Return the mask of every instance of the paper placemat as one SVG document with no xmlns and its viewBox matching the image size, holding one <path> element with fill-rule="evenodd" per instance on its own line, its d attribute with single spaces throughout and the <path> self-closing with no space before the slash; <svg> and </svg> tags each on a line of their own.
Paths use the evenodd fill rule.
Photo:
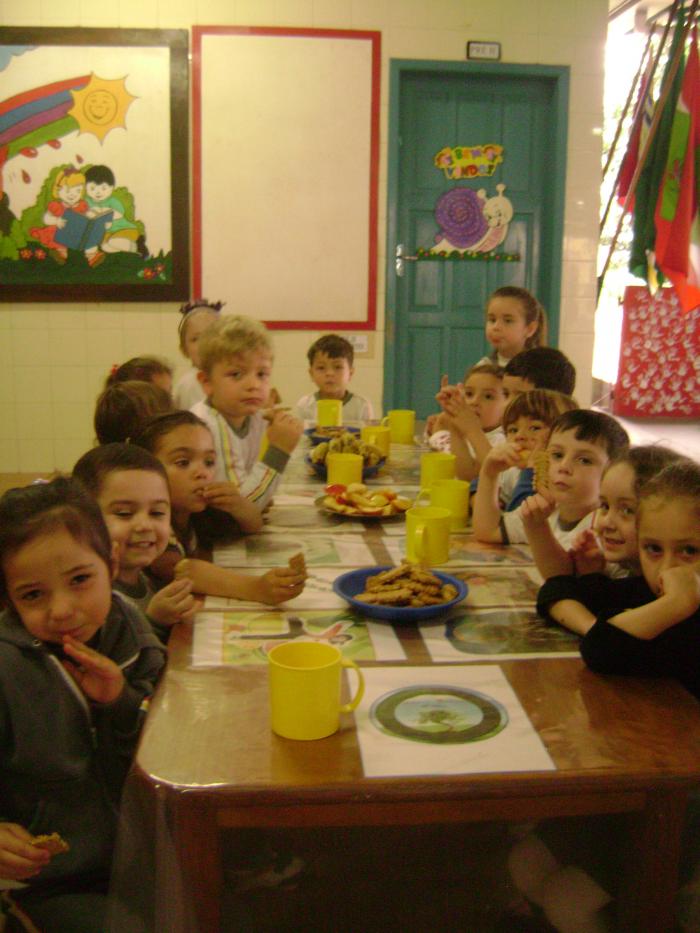
<svg viewBox="0 0 700 933">
<path fill-rule="evenodd" d="M 555 766 L 511 687 L 497 664 L 459 667 L 380 667 L 363 669 L 366 684 L 365 695 L 355 714 L 364 772 L 369 777 L 553 770 Z"/>
<path fill-rule="evenodd" d="M 405 653 L 392 627 L 359 620 L 351 611 L 309 611 L 299 614 L 272 609 L 258 612 L 210 612 L 198 614 L 195 620 L 191 663 L 193 667 L 257 665 L 266 664 L 266 652 L 281 641 L 300 640 L 323 641 L 337 646 L 346 657 L 355 661 L 405 661 Z"/>
<path fill-rule="evenodd" d="M 533 608 L 485 610 L 471 609 L 463 603 L 454 609 L 448 620 L 424 623 L 419 626 L 422 637 L 433 662 L 458 661 L 510 660 L 547 657 L 579 657 L 579 636 L 558 626 L 548 624 L 541 619 Z"/>
<path fill-rule="evenodd" d="M 366 540 L 360 535 L 349 535 L 312 534 L 300 534 L 260 535 L 243 538 L 224 548 L 217 548 L 214 553 L 214 561 L 217 565 L 247 570 L 254 568 L 266 568 L 286 565 L 293 555 L 303 551 L 308 567 L 327 566 L 346 568 L 372 565 L 376 563 Z"/>
</svg>

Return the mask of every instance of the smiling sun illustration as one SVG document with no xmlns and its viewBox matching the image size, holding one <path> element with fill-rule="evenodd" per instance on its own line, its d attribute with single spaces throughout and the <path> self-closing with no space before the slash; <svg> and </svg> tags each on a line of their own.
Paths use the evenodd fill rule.
<svg viewBox="0 0 700 933">
<path fill-rule="evenodd" d="M 113 129 L 119 127 L 126 128 L 125 121 L 126 113 L 130 105 L 136 98 L 125 89 L 125 78 L 110 80 L 100 78 L 93 73 L 87 85 L 82 90 L 72 91 L 73 105 L 69 113 L 78 122 L 81 132 L 88 132 L 93 134 L 102 142 L 107 134 Z"/>
</svg>

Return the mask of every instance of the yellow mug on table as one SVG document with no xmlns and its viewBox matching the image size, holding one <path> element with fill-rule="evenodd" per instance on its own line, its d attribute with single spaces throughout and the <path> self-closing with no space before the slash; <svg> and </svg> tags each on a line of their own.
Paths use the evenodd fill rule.
<svg viewBox="0 0 700 933">
<path fill-rule="evenodd" d="M 436 507 L 432 506 L 414 506 L 406 511 L 406 556 L 409 561 L 427 566 L 436 566 L 447 563 L 449 557 L 449 546 L 452 514 L 448 509 Z"/>
<path fill-rule="evenodd" d="M 360 435 L 362 440 L 369 444 L 377 447 L 381 452 L 384 457 L 388 457 L 390 452 L 391 431 L 388 426 L 380 425 L 366 425 L 361 428 Z"/>
<path fill-rule="evenodd" d="M 342 417 L 342 400 L 336 399 L 317 399 L 317 426 L 323 427 L 334 426 L 341 426 L 343 422 Z"/>
<path fill-rule="evenodd" d="M 415 422 L 415 411 L 411 410 L 390 410 L 380 423 L 383 425 L 388 425 L 390 429 L 391 442 L 401 444 L 414 444 Z"/>
<path fill-rule="evenodd" d="M 360 454 L 332 452 L 327 454 L 325 462 L 327 471 L 327 484 L 342 484 L 346 486 L 352 483 L 358 483 L 362 482 L 363 464 L 363 458 Z"/>
<path fill-rule="evenodd" d="M 469 482 L 453 478 L 435 479 L 430 486 L 421 489 L 415 501 L 415 505 L 420 505 L 425 495 L 430 498 L 430 505 L 440 508 L 448 509 L 451 514 L 451 530 L 456 531 L 464 528 L 467 522 L 469 506 L 470 490 Z"/>
<path fill-rule="evenodd" d="M 432 486 L 433 482 L 438 479 L 449 479 L 455 477 L 456 462 L 456 458 L 455 454 L 446 452 L 426 452 L 421 455 L 420 466 L 420 483 L 421 487 L 428 487 Z"/>
<path fill-rule="evenodd" d="M 301 740 L 319 739 L 335 733 L 339 727 L 339 713 L 352 711 L 357 707 L 364 693 L 364 677 L 355 663 L 343 657 L 337 647 L 324 642 L 311 642 L 297 641 L 280 643 L 268 651 L 270 709 L 272 730 L 282 737 Z M 345 705 L 340 702 L 342 668 L 354 668 L 358 679 L 358 688 L 352 700 Z"/>
</svg>

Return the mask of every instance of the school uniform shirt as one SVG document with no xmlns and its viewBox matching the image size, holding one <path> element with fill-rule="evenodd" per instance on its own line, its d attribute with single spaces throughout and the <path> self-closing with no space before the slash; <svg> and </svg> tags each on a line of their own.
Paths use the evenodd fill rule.
<svg viewBox="0 0 700 933">
<path fill-rule="evenodd" d="M 189 409 L 208 425 L 213 434 L 216 454 L 216 480 L 232 482 L 241 494 L 253 502 L 262 510 L 271 500 L 281 480 L 281 475 L 289 460 L 289 455 L 271 444 L 260 460 L 260 449 L 268 424 L 259 411 L 247 417 L 240 429 L 233 428 L 219 412 L 206 401 L 201 401 Z"/>
<path fill-rule="evenodd" d="M 192 367 L 179 379 L 174 388 L 173 393 L 173 401 L 176 409 L 189 410 L 197 403 L 204 400 L 206 396 L 198 379 L 198 369 Z"/>
<path fill-rule="evenodd" d="M 559 515 L 559 511 L 557 510 L 549 517 L 548 522 L 556 539 L 565 550 L 569 549 L 580 532 L 591 527 L 594 516 L 594 512 L 589 513 L 575 523 L 564 522 Z M 527 543 L 527 537 L 521 514 L 522 506 L 515 510 L 503 513 L 499 522 L 503 544 L 510 544 Z"/>
<path fill-rule="evenodd" d="M 669 628 L 653 639 L 638 638 L 610 623 L 611 618 L 625 611 L 651 603 L 657 598 L 641 576 L 613 579 L 603 574 L 590 574 L 583 576 L 559 576 L 548 579 L 538 593 L 537 610 L 544 618 L 549 618 L 549 608 L 559 600 L 570 599 L 581 603 L 596 617 L 596 621 L 583 638 L 580 647 L 582 657 L 588 666 L 597 673 L 676 678 L 693 694 L 700 699 L 700 609 L 681 622 Z"/>
<path fill-rule="evenodd" d="M 343 401 L 342 416 L 344 423 L 361 421 L 365 422 L 373 420 L 373 410 L 370 401 L 359 395 L 346 391 Z M 294 411 L 295 416 L 311 426 L 317 424 L 317 404 L 320 394 L 318 391 L 302 397 L 297 401 Z"/>
<path fill-rule="evenodd" d="M 116 830 L 117 808 L 122 786 L 134 754 L 148 703 L 165 662 L 165 651 L 140 611 L 115 591 L 106 620 L 88 645 L 115 662 L 126 680 L 121 695 L 109 705 L 89 701 L 61 664 L 62 646 L 41 641 L 28 632 L 12 608 L 0 613 L 0 821 L 17 822 L 34 835 L 58 832 L 70 846 L 70 850 L 51 860 L 38 877 L 29 879 L 30 889 L 39 891 L 55 883 L 73 884 L 80 878 L 103 878 L 108 873 Z"/>
</svg>

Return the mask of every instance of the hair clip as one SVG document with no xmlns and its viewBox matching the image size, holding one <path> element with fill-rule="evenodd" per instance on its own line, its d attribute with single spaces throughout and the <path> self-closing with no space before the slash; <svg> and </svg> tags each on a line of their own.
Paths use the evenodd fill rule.
<svg viewBox="0 0 700 933">
<path fill-rule="evenodd" d="M 110 377 L 113 377 L 117 373 L 120 368 L 120 364 L 114 363 L 116 364 L 113 364 L 110 370 Z"/>
<path fill-rule="evenodd" d="M 205 298 L 199 298 L 182 305 L 179 310 L 183 317 L 191 312 L 200 308 L 209 309 L 217 313 L 221 310 L 225 303 L 221 301 L 211 302 Z"/>
</svg>

